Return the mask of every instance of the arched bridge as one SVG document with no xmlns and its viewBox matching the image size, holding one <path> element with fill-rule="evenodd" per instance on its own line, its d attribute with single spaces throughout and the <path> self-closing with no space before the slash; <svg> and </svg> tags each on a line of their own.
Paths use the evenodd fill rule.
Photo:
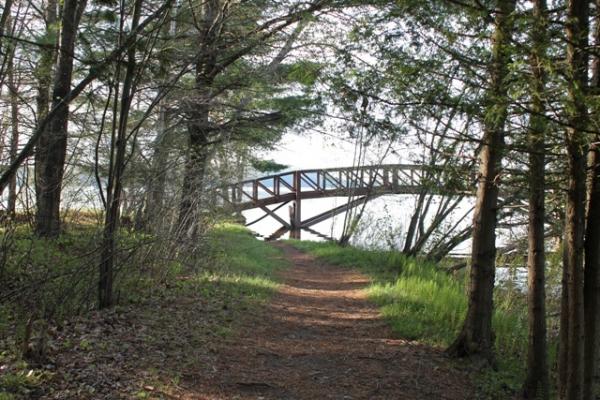
<svg viewBox="0 0 600 400">
<path fill-rule="evenodd" d="M 374 198 L 388 194 L 417 194 L 423 191 L 441 193 L 452 188 L 453 193 L 459 189 L 442 167 L 405 164 L 382 165 L 340 168 L 297 170 L 221 186 L 215 192 L 223 206 L 239 211 L 258 208 L 266 212 L 263 216 L 245 225 L 251 225 L 269 216 L 281 223 L 283 227 L 270 238 L 280 237 L 288 231 L 292 232 L 291 236 L 299 238 L 301 229 L 310 230 L 311 226 L 344 212 Z M 325 197 L 349 197 L 349 201 L 345 204 L 304 220 L 301 216 L 301 201 L 307 199 L 327 198 Z M 289 223 L 275 212 L 289 203 L 293 203 L 290 207 L 290 218 Z M 272 209 L 268 205 L 278 205 Z"/>
</svg>

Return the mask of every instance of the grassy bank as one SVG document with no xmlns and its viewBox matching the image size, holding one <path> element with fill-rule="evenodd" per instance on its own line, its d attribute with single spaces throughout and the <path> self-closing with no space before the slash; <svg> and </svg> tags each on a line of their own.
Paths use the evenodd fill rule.
<svg viewBox="0 0 600 400">
<path fill-rule="evenodd" d="M 368 290 L 369 298 L 380 306 L 381 313 L 389 322 L 395 333 L 400 337 L 442 347 L 448 346 L 458 333 L 467 310 L 467 300 L 464 274 L 456 276 L 450 275 L 432 263 L 408 257 L 396 252 L 386 251 L 369 251 L 351 247 L 341 247 L 333 243 L 298 241 L 292 241 L 293 246 L 314 255 L 326 262 L 358 269 L 365 273 L 373 280 Z M 496 311 L 493 319 L 498 359 L 498 371 L 485 371 L 480 374 L 479 384 L 483 398 L 505 398 L 519 389 L 523 376 L 524 359 L 527 340 L 525 316 L 522 303 L 516 300 L 510 295 L 498 291 L 496 298 Z"/>
<path fill-rule="evenodd" d="M 188 370 L 210 372 L 212 349 L 219 340 L 232 334 L 245 314 L 259 311 L 261 304 L 268 299 L 277 287 L 277 271 L 287 266 L 278 249 L 257 240 L 245 229 L 237 225 L 221 224 L 212 228 L 205 238 L 202 252 L 182 260 L 174 258 L 154 269 L 144 265 L 120 265 L 117 284 L 120 291 L 119 304 L 110 310 L 96 311 L 86 305 L 78 312 L 70 307 L 55 314 L 55 318 L 42 322 L 36 319 L 35 326 L 43 326 L 46 342 L 47 354 L 43 363 L 33 362 L 23 357 L 21 345 L 23 328 L 19 323 L 31 317 L 32 310 L 6 301 L 0 306 L 0 400 L 24 399 L 35 397 L 92 399 L 99 398 L 159 398 L 184 395 L 181 383 Z M 16 238 L 17 246 L 27 246 L 31 255 L 40 252 L 44 255 L 34 259 L 49 260 L 46 255 L 52 255 L 52 268 L 73 269 L 80 254 L 90 254 L 93 241 L 81 229 L 77 235 L 69 234 L 55 242 L 32 239 L 23 231 Z M 45 286 L 42 298 L 58 302 L 59 289 L 68 286 L 68 279 L 81 280 L 76 275 L 66 275 L 61 281 Z M 48 267 L 42 264 L 7 268 L 4 273 L 23 273 L 35 268 L 45 271 Z M 128 241 L 138 240 L 125 233 Z M 69 264 L 60 267 L 59 262 Z"/>
<path fill-rule="evenodd" d="M 210 232 L 208 252 L 214 256 L 213 261 L 209 264 L 204 264 L 197 272 L 198 290 L 208 291 L 207 295 L 218 288 L 224 288 L 223 297 L 238 299 L 248 305 L 255 305 L 269 298 L 276 289 L 278 284 L 277 271 L 287 266 L 287 261 L 282 257 L 281 250 L 269 245 L 263 241 L 258 240 L 244 227 L 233 224 L 219 224 Z"/>
</svg>

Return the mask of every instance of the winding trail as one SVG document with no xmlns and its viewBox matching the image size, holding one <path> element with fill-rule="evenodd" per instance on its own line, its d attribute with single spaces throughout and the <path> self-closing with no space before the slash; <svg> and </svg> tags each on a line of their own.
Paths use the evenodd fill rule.
<svg viewBox="0 0 600 400">
<path fill-rule="evenodd" d="M 238 334 L 221 345 L 218 351 L 216 370 L 212 382 L 200 384 L 206 399 L 308 399 L 312 400 L 329 399 L 349 400 L 362 399 L 475 399 L 467 373 L 456 369 L 439 350 L 413 342 L 393 338 L 392 332 L 381 318 L 376 307 L 367 301 L 363 288 L 368 284 L 368 278 L 353 270 L 324 264 L 286 244 L 276 244 L 292 262 L 292 267 L 282 273 L 284 283 L 265 310 L 258 315 L 247 315 Z"/>
</svg>

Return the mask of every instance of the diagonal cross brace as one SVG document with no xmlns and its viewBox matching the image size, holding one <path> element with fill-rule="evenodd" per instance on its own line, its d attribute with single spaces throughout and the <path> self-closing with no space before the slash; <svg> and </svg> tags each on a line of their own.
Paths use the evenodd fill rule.
<svg viewBox="0 0 600 400">
<path fill-rule="evenodd" d="M 379 196 L 380 194 L 371 195 L 363 196 L 354 200 L 325 212 L 312 217 L 304 221 L 302 221 L 300 227 L 302 228 L 306 228 L 326 220 L 341 213 L 349 210 L 355 207 L 360 205 L 365 202 Z"/>
<path fill-rule="evenodd" d="M 279 216 L 272 210 L 271 211 L 268 207 L 260 205 L 262 206 L 259 207 L 264 211 L 270 216 L 275 219 L 282 224 L 285 228 L 290 229 L 292 228 L 291 224 L 286 221 Z"/>
<path fill-rule="evenodd" d="M 260 221 L 269 216 L 270 216 L 270 213 L 267 213 L 249 223 L 245 224 L 246 227 L 250 226 Z M 268 210 L 270 211 L 273 213 L 274 213 L 281 208 L 290 202 L 291 201 L 287 201 L 274 208 L 273 210 Z"/>
</svg>

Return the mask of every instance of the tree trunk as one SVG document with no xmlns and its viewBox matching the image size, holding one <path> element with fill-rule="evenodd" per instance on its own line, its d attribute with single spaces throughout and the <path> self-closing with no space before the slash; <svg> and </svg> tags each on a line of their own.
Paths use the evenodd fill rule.
<svg viewBox="0 0 600 400">
<path fill-rule="evenodd" d="M 67 134 L 69 114 L 69 107 L 63 107 L 56 114 L 49 123 L 37 146 L 36 172 L 37 184 L 37 207 L 35 228 L 36 234 L 42 237 L 56 237 L 60 232 L 60 205 L 62 181 L 67 148 Z M 58 58 L 58 63 L 54 80 L 54 86 L 52 94 L 52 102 L 54 107 L 69 93 L 72 79 L 75 43 L 79 21 L 87 0 L 65 0 L 62 11 L 61 26 L 61 37 Z"/>
<path fill-rule="evenodd" d="M 417 226 L 418 221 L 421 216 L 421 212 L 424 202 L 426 198 L 426 192 L 421 192 L 418 196 L 416 202 L 416 206 L 410 221 L 405 240 L 404 246 L 402 252 L 406 254 L 413 254 L 411 251 L 414 238 L 416 232 Z"/>
<path fill-rule="evenodd" d="M 495 248 L 498 193 L 502 158 L 504 150 L 504 128 L 507 112 L 507 88 L 506 79 L 508 72 L 510 33 L 512 29 L 512 14 L 515 8 L 515 0 L 498 0 L 495 17 L 495 29 L 492 39 L 492 58 L 490 68 L 490 84 L 480 159 L 480 172 L 474 216 L 468 311 L 462 329 L 454 343 L 447 350 L 449 354 L 457 357 L 470 356 L 479 356 L 491 363 L 494 362 L 493 350 L 494 338 L 492 330 L 493 296 L 496 247 Z"/>
<path fill-rule="evenodd" d="M 566 287 L 563 286 L 563 292 L 568 296 L 567 307 L 562 312 L 568 312 L 568 316 L 563 316 L 563 320 L 568 326 L 560 326 L 563 333 L 560 348 L 561 352 L 566 352 L 559 358 L 564 364 L 561 370 L 567 373 L 560 377 L 567 381 L 560 382 L 560 399 L 581 400 L 583 396 L 583 353 L 584 349 L 583 262 L 585 217 L 586 184 L 585 131 L 588 119 L 585 99 L 587 84 L 588 56 L 587 58 L 589 0 L 568 0 L 566 30 L 567 42 L 567 76 L 568 92 L 566 142 L 568 157 L 568 170 L 569 180 L 567 193 L 564 256 L 566 279 Z"/>
<path fill-rule="evenodd" d="M 46 29 L 46 36 L 54 39 L 54 44 L 51 48 L 45 47 L 40 49 L 40 59 L 35 69 L 34 73 L 37 80 L 36 111 L 36 120 L 39 122 L 48 114 L 50 102 L 50 91 L 57 54 L 56 42 L 57 32 L 56 23 L 57 25 L 57 5 L 56 0 L 48 0 L 45 11 Z"/>
<path fill-rule="evenodd" d="M 558 349 L 558 380 L 557 385 L 559 398 L 562 399 L 565 397 L 568 368 L 568 339 L 569 311 L 568 280 L 568 270 L 564 267 L 567 263 L 567 255 L 564 249 L 566 245 L 566 232 L 563 241 L 563 253 L 562 255 L 563 269 L 561 277 L 561 287 L 560 320 L 559 342 Z"/>
<path fill-rule="evenodd" d="M 549 399 L 549 380 L 547 362 L 546 318 L 545 307 L 545 237 L 544 232 L 545 204 L 545 131 L 547 126 L 544 114 L 545 75 L 543 65 L 546 54 L 547 42 L 546 28 L 547 20 L 547 11 L 546 0 L 534 0 L 534 26 L 532 34 L 532 50 L 530 58 L 532 77 L 531 84 L 532 112 L 530 116 L 530 126 L 528 134 L 529 168 L 529 206 L 528 247 L 528 333 L 527 375 L 523 390 L 525 399 Z"/>
<path fill-rule="evenodd" d="M 146 207 L 144 213 L 144 224 L 149 230 L 153 226 L 152 221 L 154 221 L 161 212 L 164 203 L 165 187 L 167 183 L 167 170 L 166 165 L 168 161 L 169 151 L 168 142 L 169 138 L 168 127 L 168 118 L 166 108 L 162 103 L 158 107 L 158 116 L 156 125 L 157 135 L 153 143 L 153 151 L 151 169 L 151 175 L 148 181 Z"/>
<path fill-rule="evenodd" d="M 11 120 L 10 160 L 12 163 L 15 160 L 18 152 L 19 138 L 19 115 L 18 92 L 18 83 L 15 76 L 14 63 L 14 46 L 7 47 L 7 54 L 8 60 L 7 64 L 8 86 L 10 100 Z M 17 177 L 16 173 L 11 179 L 9 183 L 9 189 L 7 207 L 7 211 L 10 216 L 14 217 L 16 213 L 17 187 Z"/>
<path fill-rule="evenodd" d="M 136 72 L 135 46 L 131 46 L 127 53 L 127 66 L 123 84 L 123 88 L 121 96 L 117 135 L 111 142 L 111 152 L 115 152 L 115 156 L 110 159 L 115 161 L 109 168 L 109 174 L 107 188 L 107 208 L 105 216 L 101 259 L 99 269 L 99 308 L 111 307 L 113 303 L 113 288 L 115 252 L 115 234 L 119 225 L 119 213 L 121 202 L 123 173 L 125 168 L 127 147 L 127 125 L 133 94 L 135 90 L 134 79 Z M 143 0 L 136 0 L 135 2 L 131 25 L 131 30 L 136 30 L 139 22 Z M 122 15 L 122 21 L 126 17 Z"/>
<path fill-rule="evenodd" d="M 461 203 L 463 198 L 461 195 L 457 197 L 448 197 L 441 199 L 437 211 L 432 220 L 429 224 L 428 228 L 421 233 L 408 255 L 415 255 L 421 252 L 431 237 L 442 224 L 445 220 Z M 423 213 L 420 218 L 421 222 L 425 220 L 427 213 Z"/>
<path fill-rule="evenodd" d="M 156 125 L 156 137 L 153 143 L 153 151 L 150 176 L 146 190 L 146 206 L 144 210 L 142 219 L 144 228 L 152 230 L 152 226 L 160 226 L 160 224 L 153 224 L 161 214 L 161 211 L 164 203 L 165 189 L 167 182 L 167 176 L 168 168 L 166 167 L 169 156 L 169 147 L 171 135 L 169 133 L 169 115 L 167 109 L 167 98 L 162 98 L 158 107 L 158 116 Z M 169 80 L 172 54 L 168 45 L 161 50 L 159 65 L 159 78 L 162 85 L 167 85 Z M 171 22 L 164 24 L 162 31 L 162 35 L 165 39 L 167 44 L 169 39 L 175 36 L 177 30 L 175 10 L 170 10 L 167 16 Z"/>
<path fill-rule="evenodd" d="M 209 120 L 209 115 L 208 106 L 199 108 L 194 115 L 193 120 L 188 123 L 188 158 L 185 167 L 184 179 L 182 191 L 182 197 L 179 216 L 179 228 L 180 232 L 191 235 L 194 234 L 196 225 L 199 221 L 202 191 L 204 184 L 204 180 L 209 159 L 209 133 L 207 127 Z"/>
<path fill-rule="evenodd" d="M 11 52 L 9 50 L 10 46 L 14 48 L 14 45 L 9 45 L 10 41 L 5 39 L 4 35 L 5 35 L 7 25 L 10 26 L 11 12 L 13 4 L 13 0 L 6 0 L 4 3 L 2 13 L 0 16 L 0 53 L 5 57 L 12 57 Z M 5 61 L 0 64 L 0 87 L 4 80 L 4 72 Z"/>
<path fill-rule="evenodd" d="M 201 207 L 201 199 L 206 171 L 210 157 L 211 132 L 210 125 L 210 104 L 212 97 L 212 87 L 217 69 L 216 60 L 217 50 L 216 46 L 224 17 L 220 10 L 220 0 L 210 0 L 203 3 L 202 8 L 202 25 L 200 35 L 201 48 L 199 50 L 195 67 L 195 86 L 194 99 L 187 104 L 188 155 L 185 168 L 178 222 L 180 232 L 193 235 L 199 222 L 199 214 Z"/>
<path fill-rule="evenodd" d="M 584 287 L 585 342 L 584 363 L 584 400 L 591 400 L 595 398 L 594 389 L 594 382 L 598 369 L 597 365 L 599 336 L 600 292 L 600 134 L 596 134 L 589 153 L 587 221 L 584 248 L 585 248 Z M 594 90 L 600 90 L 600 56 L 594 55 L 592 67 L 592 80 L 591 85 Z M 594 37 L 596 45 L 600 45 L 600 19 L 597 15 Z M 594 109 L 594 120 L 599 122 L 600 110 Z M 600 7 L 600 0 L 596 0 L 596 8 Z"/>
<path fill-rule="evenodd" d="M 54 47 L 40 49 L 40 59 L 36 67 L 34 72 L 37 81 L 36 110 L 36 119 L 38 124 L 45 118 L 49 111 L 50 101 L 50 92 L 57 54 L 56 42 L 57 32 L 57 5 L 56 0 L 49 0 L 46 6 L 45 12 L 46 24 L 46 36 L 54 37 Z M 42 166 L 46 163 L 47 153 L 44 146 L 47 146 L 47 135 L 44 133 L 41 137 L 36 149 L 34 158 L 35 162 L 35 182 L 36 204 L 44 203 L 42 197 L 43 187 L 40 183 L 44 178 L 42 175 Z"/>
</svg>

